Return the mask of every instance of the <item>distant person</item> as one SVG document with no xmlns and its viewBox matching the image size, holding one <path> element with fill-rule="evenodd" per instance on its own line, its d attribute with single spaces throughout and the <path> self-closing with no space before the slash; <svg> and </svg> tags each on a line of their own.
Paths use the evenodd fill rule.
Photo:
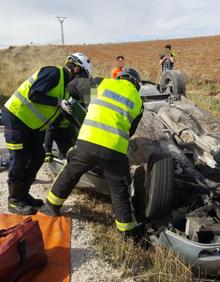
<svg viewBox="0 0 220 282">
<path fill-rule="evenodd" d="M 123 71 L 125 60 L 126 59 L 122 56 L 118 56 L 116 57 L 117 67 L 112 70 L 111 77 L 114 79 L 116 79 L 118 74 L 122 71 Z"/>
<path fill-rule="evenodd" d="M 168 70 L 172 70 L 175 62 L 175 55 L 176 55 L 174 51 L 172 51 L 172 49 L 171 45 L 165 45 L 164 47 L 165 51 L 165 55 L 164 53 L 160 58 L 161 72 L 162 73 L 163 73 Z"/>
</svg>

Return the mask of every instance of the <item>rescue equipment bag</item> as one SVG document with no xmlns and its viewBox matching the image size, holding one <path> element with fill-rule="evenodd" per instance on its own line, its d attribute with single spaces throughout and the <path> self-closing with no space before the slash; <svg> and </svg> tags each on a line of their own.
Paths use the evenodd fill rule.
<svg viewBox="0 0 220 282">
<path fill-rule="evenodd" d="M 46 263 L 47 258 L 44 252 L 44 244 L 42 234 L 39 225 L 38 221 L 32 221 L 31 216 L 19 224 L 7 229 L 0 230 L 0 282 L 10 282 L 15 281 L 21 276 L 36 269 L 40 269 Z"/>
</svg>

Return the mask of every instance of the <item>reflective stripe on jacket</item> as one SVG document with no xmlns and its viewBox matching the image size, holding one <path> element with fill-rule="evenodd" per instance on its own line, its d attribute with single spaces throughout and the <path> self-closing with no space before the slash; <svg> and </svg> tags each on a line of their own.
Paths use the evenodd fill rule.
<svg viewBox="0 0 220 282">
<path fill-rule="evenodd" d="M 98 88 L 98 95 L 96 100 L 95 100 L 89 105 L 88 112 L 79 133 L 78 139 L 87 141 L 122 153 L 127 154 L 129 139 L 129 131 L 132 122 L 140 113 L 142 105 L 142 101 L 138 92 L 133 84 L 126 80 L 122 80 L 104 79 Z"/>
<path fill-rule="evenodd" d="M 54 122 L 54 121 L 60 113 L 60 109 L 58 107 L 40 104 L 38 103 L 34 103 L 28 98 L 28 94 L 30 89 L 34 82 L 38 79 L 38 75 L 39 71 L 37 71 L 20 86 L 9 99 L 5 104 L 5 107 L 12 113 L 22 121 L 29 127 L 32 129 L 45 129 Z M 68 98 L 68 93 L 65 89 L 64 84 L 64 72 L 62 67 L 58 67 L 60 72 L 60 77 L 58 85 L 50 90 L 47 94 L 49 96 L 55 97 L 59 100 Z"/>
</svg>

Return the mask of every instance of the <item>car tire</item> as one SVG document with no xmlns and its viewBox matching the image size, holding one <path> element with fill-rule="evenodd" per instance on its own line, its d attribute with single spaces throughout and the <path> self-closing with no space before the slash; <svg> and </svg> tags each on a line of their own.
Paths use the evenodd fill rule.
<svg viewBox="0 0 220 282">
<path fill-rule="evenodd" d="M 138 220 L 149 219 L 155 219 L 163 217 L 170 214 L 172 210 L 173 203 L 174 189 L 174 171 L 173 160 L 170 156 L 161 157 L 151 158 L 148 163 L 141 166 L 136 170 L 134 177 L 134 187 L 135 193 L 132 201 L 136 216 Z"/>
<path fill-rule="evenodd" d="M 160 81 L 160 85 L 162 92 L 165 91 L 166 91 L 167 87 L 171 86 L 170 87 L 171 89 L 171 93 L 175 95 L 181 95 L 186 96 L 186 93 L 185 80 L 181 72 L 177 70 L 168 70 L 163 73 Z"/>
</svg>

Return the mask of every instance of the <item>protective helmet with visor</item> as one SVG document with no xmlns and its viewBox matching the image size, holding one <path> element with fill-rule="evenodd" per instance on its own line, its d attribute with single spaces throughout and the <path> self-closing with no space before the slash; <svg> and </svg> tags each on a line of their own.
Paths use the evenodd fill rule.
<svg viewBox="0 0 220 282">
<path fill-rule="evenodd" d="M 88 57 L 85 55 L 81 53 L 73 53 L 68 56 L 66 61 L 67 63 L 71 63 L 81 67 L 87 74 L 89 78 L 91 75 L 92 69 L 92 65 Z"/>
</svg>

